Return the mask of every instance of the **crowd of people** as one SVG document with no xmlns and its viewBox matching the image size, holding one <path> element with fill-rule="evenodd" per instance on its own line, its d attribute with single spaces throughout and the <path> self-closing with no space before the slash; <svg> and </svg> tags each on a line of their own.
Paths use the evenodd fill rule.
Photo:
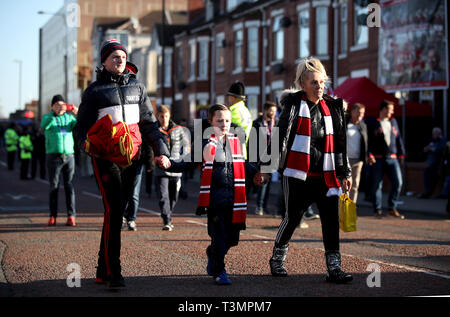
<svg viewBox="0 0 450 317">
<path fill-rule="evenodd" d="M 364 120 L 365 106 L 356 102 L 347 109 L 345 101 L 325 94 L 328 78 L 324 67 L 318 59 L 308 57 L 299 63 L 294 83 L 296 88 L 284 90 L 278 104 L 269 100 L 264 104 L 262 113 L 254 122 L 246 105 L 245 84 L 234 82 L 227 92 L 227 104 L 214 104 L 209 108 L 208 119 L 202 121 L 202 132 L 211 127 L 211 133 L 202 137 L 202 162 L 195 162 L 192 139 L 186 129 L 172 120 L 170 107 L 161 104 L 154 114 L 144 86 L 136 77 L 138 67 L 127 61 L 128 51 L 118 40 L 108 40 L 101 48 L 101 68 L 97 68 L 97 79 L 85 90 L 79 107 L 68 107 L 62 95 L 54 95 L 51 104 L 51 111 L 43 117 L 39 127 L 29 126 L 19 130 L 13 123 L 4 133 L 9 171 L 13 169 L 19 151 L 21 163 L 20 179 L 34 179 L 39 168 L 40 178 L 49 180 L 49 227 L 57 223 L 59 182 L 62 174 L 67 212 L 66 226 L 77 226 L 74 181 L 76 149 L 92 159 L 92 172 L 103 199 L 104 217 L 95 281 L 114 287 L 125 287 L 120 258 L 122 228 L 137 231 L 136 217 L 139 205 L 142 178 L 153 179 L 162 219 L 162 230 L 173 231 L 172 215 L 180 194 L 186 175 L 197 166 L 202 166 L 196 215 L 207 214 L 207 227 L 211 242 L 206 249 L 208 262 L 206 270 L 218 285 L 231 284 L 225 268 L 225 256 L 230 248 L 238 245 L 240 231 L 245 230 L 248 201 L 255 192 L 256 215 L 275 214 L 268 205 L 274 175 L 281 177 L 278 213 L 282 218 L 269 261 L 271 274 L 278 277 L 287 275 L 285 263 L 292 235 L 304 218 L 321 220 L 327 281 L 333 283 L 349 283 L 353 277 L 342 270 L 340 257 L 338 202 L 340 194 L 347 192 L 351 200 L 357 203 L 361 177 L 365 178 L 366 198 L 372 202 L 375 216 L 382 217 L 382 191 L 384 174 L 388 176 L 392 185 L 389 193 L 387 215 L 400 219 L 406 218 L 397 210 L 403 180 L 401 166 L 406 153 L 397 122 L 394 117 L 394 104 L 389 101 L 382 101 L 378 118 Z M 424 179 L 426 191 L 420 197 L 429 198 L 435 189 L 440 166 L 445 165 L 447 177 L 442 195 L 447 195 L 450 187 L 450 143 L 445 140 L 440 129 L 434 128 L 431 143 L 423 149 L 428 155 Z M 262 173 L 260 156 L 273 150 L 274 135 L 278 137 L 279 150 L 273 170 Z M 249 144 L 252 128 L 257 130 L 257 160 L 249 160 Z M 313 203 L 317 205 L 318 215 L 311 210 Z"/>
</svg>

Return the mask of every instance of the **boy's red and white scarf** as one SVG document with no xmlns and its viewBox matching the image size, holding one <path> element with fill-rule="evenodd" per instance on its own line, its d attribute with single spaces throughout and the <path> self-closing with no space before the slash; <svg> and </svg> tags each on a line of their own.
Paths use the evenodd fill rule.
<svg viewBox="0 0 450 317">
<path fill-rule="evenodd" d="M 296 133 L 287 161 L 286 169 L 284 170 L 283 175 L 296 178 L 303 180 L 307 179 L 310 163 L 310 151 L 311 125 L 310 112 L 306 100 L 302 99 L 298 116 L 298 120 Z M 333 123 L 330 111 L 324 100 L 320 99 L 320 110 L 324 118 L 325 126 L 325 132 L 326 136 L 325 143 L 323 167 L 323 175 L 328 188 L 327 197 L 335 195 L 342 196 L 342 189 L 336 177 L 335 169 L 334 148 Z"/>
<path fill-rule="evenodd" d="M 232 223 L 245 223 L 246 219 L 247 203 L 245 189 L 245 168 L 244 164 L 245 160 L 243 156 L 241 144 L 238 138 L 230 134 L 226 136 L 230 146 L 233 160 L 234 186 L 234 202 L 232 219 Z M 210 200 L 210 193 L 212 173 L 214 159 L 218 142 L 217 138 L 213 133 L 207 142 L 209 143 L 205 146 L 203 156 L 204 160 L 201 178 L 200 195 L 199 193 L 198 207 L 208 207 Z"/>
</svg>

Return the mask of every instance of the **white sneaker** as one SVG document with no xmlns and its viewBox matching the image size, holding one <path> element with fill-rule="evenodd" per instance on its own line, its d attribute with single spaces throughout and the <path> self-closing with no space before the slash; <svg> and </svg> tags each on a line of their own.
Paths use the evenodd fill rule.
<svg viewBox="0 0 450 317">
<path fill-rule="evenodd" d="M 135 221 L 131 220 L 133 221 L 130 221 L 126 224 L 128 224 L 128 230 L 131 231 L 137 231 L 137 227 Z"/>
<path fill-rule="evenodd" d="M 162 230 L 167 231 L 172 231 L 174 227 L 172 223 L 171 222 L 167 224 L 165 224 L 162 229 Z"/>
<path fill-rule="evenodd" d="M 255 210 L 255 214 L 258 215 L 264 215 L 264 211 L 262 207 L 257 207 Z"/>
</svg>

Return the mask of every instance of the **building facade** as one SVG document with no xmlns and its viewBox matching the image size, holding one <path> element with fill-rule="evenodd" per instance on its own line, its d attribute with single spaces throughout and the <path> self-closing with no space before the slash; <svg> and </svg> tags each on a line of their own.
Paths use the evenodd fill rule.
<svg viewBox="0 0 450 317">
<path fill-rule="evenodd" d="M 367 77 L 374 83 L 378 83 L 379 26 L 368 26 L 369 1 L 357 0 L 293 0 L 289 1 L 273 0 L 225 0 L 215 1 L 205 0 L 203 4 L 202 11 L 189 19 L 189 23 L 183 31 L 174 35 L 174 43 L 167 51 L 172 64 L 163 66 L 159 62 L 157 104 L 162 102 L 161 95 L 164 90 L 165 103 L 172 102 L 175 119 L 186 119 L 191 122 L 203 112 L 199 110 L 215 102 L 225 103 L 227 90 L 231 84 L 237 80 L 241 81 L 246 85 L 247 105 L 254 118 L 261 112 L 264 102 L 268 100 L 277 102 L 282 91 L 293 86 L 297 64 L 303 58 L 311 56 L 319 58 L 323 63 L 330 78 L 329 94 L 348 78 Z M 448 117 L 445 98 L 449 94 L 447 89 L 403 92 L 403 98 L 417 102 L 428 102 L 433 108 L 433 124 L 448 130 L 446 124 Z M 160 82 L 162 73 L 171 73 L 172 81 L 165 83 L 163 89 Z"/>
<path fill-rule="evenodd" d="M 109 18 L 125 17 L 130 18 L 134 17 L 141 18 L 151 12 L 162 10 L 163 1 L 147 0 L 65 0 L 64 6 L 50 17 L 48 21 L 40 30 L 40 82 L 39 95 L 41 115 L 49 111 L 52 96 L 56 94 L 65 94 L 66 102 L 78 105 L 81 100 L 81 95 L 84 90 L 93 80 L 94 58 L 91 38 L 94 25 L 94 19 L 98 17 Z M 188 11 L 188 0 L 164 0 L 165 10 L 176 11 Z"/>
</svg>

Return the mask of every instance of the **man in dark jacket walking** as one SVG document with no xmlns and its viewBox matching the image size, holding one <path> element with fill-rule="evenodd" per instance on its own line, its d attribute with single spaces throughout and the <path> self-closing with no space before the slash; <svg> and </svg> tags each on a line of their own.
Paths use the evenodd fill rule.
<svg viewBox="0 0 450 317">
<path fill-rule="evenodd" d="M 380 106 L 380 113 L 379 117 L 371 121 L 368 125 L 369 147 L 368 145 L 369 155 L 369 163 L 372 175 L 372 187 L 371 194 L 375 214 L 378 218 L 382 216 L 382 189 L 384 172 L 387 172 L 392 184 L 388 200 L 388 215 L 404 220 L 404 216 L 399 213 L 397 209 L 399 197 L 403 182 L 400 165 L 400 161 L 404 161 L 405 151 L 399 128 L 397 122 L 393 116 L 394 112 L 394 104 L 390 101 L 384 100 Z"/>
<path fill-rule="evenodd" d="M 153 149 L 155 156 L 161 156 L 160 160 L 168 159 L 169 154 L 158 128 L 157 121 L 152 112 L 144 85 L 136 79 L 137 68 L 127 61 L 127 50 L 118 40 L 109 40 L 101 47 L 101 62 L 103 67 L 97 70 L 97 81 L 93 82 L 84 92 L 78 114 L 78 120 L 75 130 L 81 149 L 85 148 L 86 135 L 92 126 L 98 121 L 106 116 L 110 117 L 114 126 L 120 122 L 126 122 L 127 135 L 132 139 L 132 147 L 131 165 L 124 167 L 110 159 L 105 159 L 108 153 L 104 156 L 94 153 L 90 153 L 93 158 L 94 171 L 99 189 L 103 197 L 105 212 L 96 277 L 96 281 L 100 283 L 107 282 L 110 287 L 121 287 L 125 286 L 121 271 L 120 256 L 122 219 L 127 199 L 132 193 L 139 156 L 139 150 L 142 140 L 141 135 L 146 138 Z"/>
<path fill-rule="evenodd" d="M 275 117 L 277 110 L 277 106 L 274 102 L 268 101 L 264 104 L 263 114 L 255 120 L 253 122 L 253 126 L 256 131 L 257 157 L 257 161 L 260 161 L 260 155 L 267 150 L 264 148 L 260 149 L 260 144 L 265 144 L 260 139 L 260 137 L 266 137 L 266 145 L 269 144 L 272 135 L 272 131 L 278 120 Z M 271 182 L 270 178 L 267 183 L 263 184 L 257 187 L 256 214 L 263 215 L 266 211 L 270 190 Z"/>
</svg>

